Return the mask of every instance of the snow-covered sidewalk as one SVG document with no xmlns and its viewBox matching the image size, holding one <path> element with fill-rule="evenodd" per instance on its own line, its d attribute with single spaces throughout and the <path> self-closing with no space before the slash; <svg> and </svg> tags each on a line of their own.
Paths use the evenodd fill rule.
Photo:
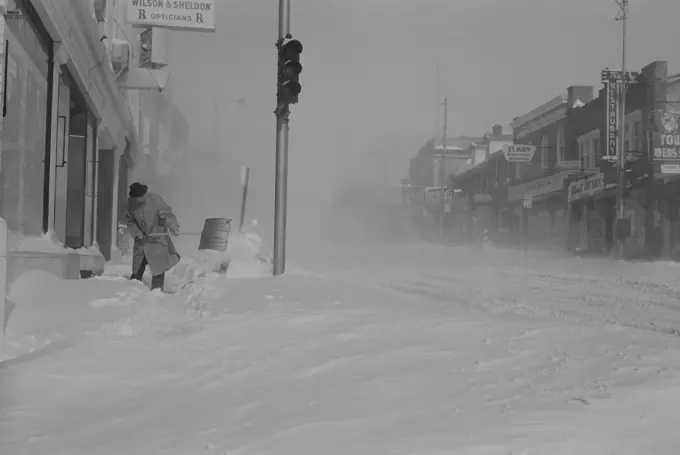
<svg viewBox="0 0 680 455">
<path fill-rule="evenodd" d="M 386 251 L 380 260 L 353 255 L 353 266 L 338 256 L 331 275 L 298 272 L 277 278 L 212 280 L 184 302 L 166 295 L 155 316 L 129 320 L 133 332 L 100 330 L 81 342 L 34 361 L 0 369 L 1 387 L 10 392 L 0 397 L 0 451 L 4 454 L 44 453 L 65 454 L 184 454 L 207 453 L 238 455 L 291 454 L 468 454 L 473 455 L 676 454 L 678 444 L 680 353 L 676 337 L 617 323 L 617 315 L 627 322 L 631 314 L 620 310 L 648 298 L 650 319 L 673 313 L 669 288 L 656 286 L 653 278 L 614 277 L 635 269 L 621 264 L 613 271 L 592 265 L 567 262 L 560 271 L 548 258 L 514 258 L 503 253 L 459 251 L 456 259 L 419 248 Z M 569 318 L 552 311 L 561 294 L 577 313 Z M 602 319 L 580 310 L 599 307 L 598 300 L 576 300 L 581 285 L 583 297 L 597 290 Z M 449 283 L 434 290 L 430 283 L 442 281 L 447 276 Z M 541 296 L 548 304 L 548 311 L 541 311 Z M 556 285 L 555 277 L 568 279 Z"/>
<path fill-rule="evenodd" d="M 144 283 L 129 280 L 131 263 L 108 264 L 104 276 L 83 280 L 63 280 L 45 271 L 33 271 L 23 274 L 10 284 L 7 299 L 7 317 L 5 337 L 0 337 L 0 369 L 7 366 L 6 360 L 14 359 L 12 363 L 28 360 L 69 346 L 86 334 L 103 332 L 128 336 L 133 336 L 149 327 L 162 325 L 164 320 L 175 321 L 201 313 L 196 303 L 209 288 L 209 282 L 225 278 L 213 270 L 216 264 L 228 259 L 236 259 L 228 273 L 230 277 L 259 277 L 268 272 L 267 265 L 255 259 L 254 254 L 260 248 L 259 237 L 248 235 L 233 235 L 233 241 L 227 254 L 191 251 L 196 245 L 186 245 L 189 254 L 175 268 L 166 274 L 166 286 L 172 295 L 149 291 L 150 276 L 147 269 Z M 28 359 L 18 359 L 29 354 Z"/>
<path fill-rule="evenodd" d="M 86 280 L 62 280 L 47 272 L 33 271 L 23 275 L 11 284 L 7 302 L 8 312 L 5 337 L 0 340 L 0 360 L 17 357 L 37 351 L 53 344 L 71 343 L 73 339 L 89 330 L 98 328 L 109 322 L 123 319 L 136 309 L 136 305 L 148 290 L 142 283 L 129 281 L 122 277 L 108 277 Z"/>
</svg>

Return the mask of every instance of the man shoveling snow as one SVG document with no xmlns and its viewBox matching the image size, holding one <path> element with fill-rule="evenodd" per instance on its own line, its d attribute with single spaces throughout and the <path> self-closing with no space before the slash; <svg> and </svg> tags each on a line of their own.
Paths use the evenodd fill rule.
<svg viewBox="0 0 680 455">
<path fill-rule="evenodd" d="M 131 279 L 141 281 L 148 264 L 152 275 L 151 290 L 159 289 L 163 290 L 165 282 L 165 273 L 179 263 L 181 258 L 172 240 L 169 235 L 157 235 L 170 233 L 176 236 L 179 232 L 179 224 L 171 208 L 160 195 L 148 192 L 148 186 L 135 182 L 130 187 L 128 205 L 126 215 L 127 227 L 134 240 L 133 259 L 132 263 L 133 271 Z"/>
</svg>

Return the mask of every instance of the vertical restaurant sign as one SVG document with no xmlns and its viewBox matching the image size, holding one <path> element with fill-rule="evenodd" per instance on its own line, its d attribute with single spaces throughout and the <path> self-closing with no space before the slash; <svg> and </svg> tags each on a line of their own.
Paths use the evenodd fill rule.
<svg viewBox="0 0 680 455">
<path fill-rule="evenodd" d="M 605 82 L 607 95 L 606 108 L 606 117 L 607 146 L 606 153 L 608 159 L 615 159 L 618 155 L 618 135 L 617 133 L 619 121 L 619 98 L 618 93 L 619 83 L 614 79 L 610 78 Z"/>
</svg>

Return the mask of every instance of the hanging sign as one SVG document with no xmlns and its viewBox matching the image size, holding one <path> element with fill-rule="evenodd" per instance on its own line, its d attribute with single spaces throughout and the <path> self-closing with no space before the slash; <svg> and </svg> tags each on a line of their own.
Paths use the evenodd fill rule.
<svg viewBox="0 0 680 455">
<path fill-rule="evenodd" d="M 655 132 L 652 134 L 653 160 L 660 161 L 680 161 L 680 114 L 666 112 L 659 118 L 660 130 L 663 132 Z"/>
<path fill-rule="evenodd" d="M 606 121 L 607 143 L 606 154 L 608 160 L 615 160 L 618 156 L 618 135 L 619 113 L 619 83 L 614 80 L 608 80 L 605 84 L 607 97 L 606 100 Z"/>
<path fill-rule="evenodd" d="M 535 153 L 536 147 L 532 145 L 516 144 L 504 144 L 502 147 L 504 154 L 505 160 L 511 162 L 529 162 L 532 160 Z"/>
<path fill-rule="evenodd" d="M 137 27 L 162 27 L 166 28 L 199 31 L 215 31 L 215 0 L 125 0 L 127 7 L 127 23 Z"/>
</svg>

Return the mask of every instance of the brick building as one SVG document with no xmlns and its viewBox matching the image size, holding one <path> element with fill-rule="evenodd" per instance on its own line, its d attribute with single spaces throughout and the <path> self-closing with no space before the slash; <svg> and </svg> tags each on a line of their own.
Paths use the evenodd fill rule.
<svg viewBox="0 0 680 455">
<path fill-rule="evenodd" d="M 566 96 L 558 96 L 525 114 L 514 119 L 511 125 L 513 129 L 512 143 L 535 146 L 535 152 L 528 162 L 507 161 L 502 149 L 489 154 L 489 158 L 456 178 L 457 185 L 467 196 L 471 210 L 476 211 L 481 204 L 490 206 L 491 215 L 481 217 L 487 220 L 479 229 L 486 228 L 495 233 L 499 241 L 513 243 L 522 240 L 532 244 L 555 243 L 557 237 L 566 237 L 567 227 L 566 187 L 569 180 L 579 172 L 578 151 L 571 127 L 575 111 L 593 99 L 593 87 L 573 86 L 568 88 Z M 525 209 L 526 201 L 531 202 Z"/>
<path fill-rule="evenodd" d="M 636 81 L 630 85 L 627 92 L 625 117 L 626 133 L 624 148 L 625 163 L 624 218 L 630 221 L 630 229 L 620 251 L 627 258 L 669 256 L 673 248 L 675 228 L 673 213 L 677 213 L 676 202 L 677 184 L 674 175 L 663 173 L 661 164 L 667 161 L 653 159 L 653 138 L 660 126 L 654 120 L 671 109 L 667 97 L 668 87 L 675 84 L 674 79 L 667 74 L 667 62 L 657 61 L 644 67 Z M 606 107 L 607 95 L 602 87 L 597 98 L 577 110 L 573 126 L 583 172 L 581 176 L 570 184 L 568 191 L 571 223 L 570 230 L 570 243 L 580 250 L 599 252 L 611 252 L 614 245 L 614 233 L 617 216 L 618 170 L 618 161 L 607 159 L 609 152 L 606 127 Z"/>
</svg>

